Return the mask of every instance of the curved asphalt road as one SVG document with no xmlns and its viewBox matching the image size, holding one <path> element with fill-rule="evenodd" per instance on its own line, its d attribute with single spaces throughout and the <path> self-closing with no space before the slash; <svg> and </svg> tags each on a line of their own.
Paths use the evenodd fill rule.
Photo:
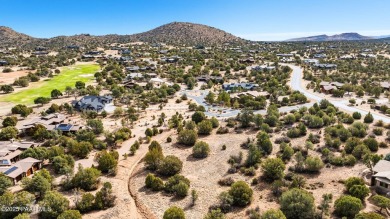
<svg viewBox="0 0 390 219">
<path fill-rule="evenodd" d="M 208 90 L 200 91 L 201 95 L 197 96 L 191 95 L 191 90 L 185 90 L 180 93 L 182 94 L 186 94 L 188 98 L 190 98 L 196 101 L 198 105 L 204 106 L 206 110 L 205 115 L 208 116 L 214 116 L 218 118 L 222 118 L 233 117 L 237 115 L 240 111 L 235 109 L 219 107 L 209 105 L 205 102 L 205 98 L 209 91 Z M 320 102 L 323 98 L 312 93 L 305 89 L 302 85 L 303 71 L 301 67 L 293 65 L 287 64 L 283 64 L 290 67 L 293 71 L 291 77 L 291 83 L 290 85 L 292 90 L 297 90 L 304 94 L 308 98 Z M 345 110 L 349 112 L 358 112 L 365 116 L 369 111 L 364 110 L 356 108 L 357 107 L 348 106 L 348 101 L 342 99 L 338 100 L 328 99 L 332 104 L 341 109 Z M 304 106 L 309 107 L 313 105 L 313 103 L 308 103 L 292 106 L 285 106 L 279 108 L 279 112 L 289 112 L 292 110 L 296 110 Z M 390 117 L 385 116 L 385 115 L 370 111 L 373 116 L 375 120 L 381 120 L 386 123 L 390 123 Z M 256 114 L 260 114 L 265 115 L 267 110 L 258 110 L 253 112 Z M 382 100 L 378 102 L 383 102 Z"/>
<path fill-rule="evenodd" d="M 302 85 L 301 81 L 303 77 L 303 72 L 302 68 L 299 67 L 294 65 L 286 65 L 293 69 L 293 70 L 291 78 L 291 87 L 293 90 L 297 90 L 304 94 L 305 96 L 318 102 L 322 100 L 323 98 L 312 93 L 306 90 Z M 340 101 L 336 100 L 328 99 L 329 103 L 330 102 L 337 107 L 344 110 L 351 112 L 358 112 L 362 114 L 362 116 L 365 116 L 369 111 L 363 110 L 352 106 L 348 106 L 347 102 L 341 99 Z M 370 111 L 376 121 L 377 120 L 381 120 L 386 123 L 390 123 L 390 118 L 382 114 L 380 114 L 376 112 Z"/>
</svg>

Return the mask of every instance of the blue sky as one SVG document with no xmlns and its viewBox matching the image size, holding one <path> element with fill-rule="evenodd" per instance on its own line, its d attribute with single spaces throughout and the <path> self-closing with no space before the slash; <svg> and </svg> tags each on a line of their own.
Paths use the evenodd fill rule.
<svg viewBox="0 0 390 219">
<path fill-rule="evenodd" d="M 142 32 L 173 21 L 184 21 L 205 24 L 221 29 L 246 39 L 257 40 L 281 40 L 304 36 L 323 34 L 335 34 L 345 32 L 357 32 L 368 36 L 381 35 L 390 35 L 390 1 L 386 0 L 0 0 L 1 5 L 0 20 L 0 26 L 8 26 L 18 31 L 36 37 L 51 37 L 61 35 L 71 35 L 83 33 L 89 33 L 95 35 L 100 35 L 112 33 L 121 34 L 129 34 Z"/>
</svg>

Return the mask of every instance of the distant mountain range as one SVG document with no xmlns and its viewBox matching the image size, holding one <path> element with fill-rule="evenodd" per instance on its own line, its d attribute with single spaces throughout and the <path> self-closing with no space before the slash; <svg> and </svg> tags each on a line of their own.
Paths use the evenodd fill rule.
<svg viewBox="0 0 390 219">
<path fill-rule="evenodd" d="M 224 43 L 243 43 L 248 41 L 216 28 L 200 24 L 184 22 L 172 22 L 142 33 L 127 35 L 107 34 L 109 35 L 96 36 L 88 34 L 82 34 L 70 36 L 61 36 L 50 38 L 37 38 L 21 33 L 15 31 L 8 27 L 0 26 L 0 47 L 25 46 L 31 47 L 42 46 L 46 46 L 61 47 L 69 45 L 77 45 L 81 46 L 94 44 L 95 45 L 103 45 L 109 43 L 123 43 L 141 41 L 141 42 L 158 43 L 163 43 L 175 45 L 181 45 L 192 46 L 201 45 L 205 46 L 216 45 L 220 45 Z M 343 41 L 380 39 L 389 40 L 389 36 L 363 36 L 357 33 L 344 33 L 330 36 L 326 35 L 322 35 L 298 38 L 290 39 L 286 41 L 308 41 L 312 42 L 319 41 Z"/>
<path fill-rule="evenodd" d="M 390 35 L 383 35 L 381 36 L 374 36 L 373 38 L 377 39 L 381 39 L 390 38 Z"/>
<path fill-rule="evenodd" d="M 357 33 L 341 33 L 343 34 L 332 35 L 330 36 L 326 35 L 308 36 L 310 37 L 295 38 L 287 40 L 288 41 L 348 41 L 359 40 L 363 40 L 376 39 L 373 37 L 363 36 Z"/>
<path fill-rule="evenodd" d="M 178 45 L 219 45 L 225 43 L 243 43 L 245 40 L 219 29 L 204 25 L 185 22 L 173 22 L 161 26 L 146 32 L 130 35 L 120 35 L 112 34 L 100 36 L 95 36 L 87 34 L 83 34 L 71 36 L 61 36 L 50 38 L 35 38 L 15 31 L 8 27 L 0 26 L 0 45 L 11 46 L 15 45 L 42 46 L 54 46 L 77 45 L 111 43 L 117 43 L 133 42 L 137 41 L 153 43 L 164 43 Z"/>
</svg>

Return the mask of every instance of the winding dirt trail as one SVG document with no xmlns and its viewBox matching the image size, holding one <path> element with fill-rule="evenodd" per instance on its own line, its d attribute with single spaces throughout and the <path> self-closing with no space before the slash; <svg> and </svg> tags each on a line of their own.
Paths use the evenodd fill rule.
<svg viewBox="0 0 390 219">
<path fill-rule="evenodd" d="M 145 117 L 136 124 L 137 128 L 133 129 L 133 133 L 137 136 L 125 141 L 122 145 L 122 147 L 117 150 L 120 155 L 120 160 L 118 166 L 118 174 L 114 177 L 102 177 L 103 182 L 109 181 L 112 184 L 113 192 L 117 197 L 116 205 L 112 208 L 102 211 L 96 211 L 85 214 L 82 218 L 93 219 L 119 218 L 134 219 L 151 219 L 156 218 L 152 212 L 145 206 L 142 203 L 137 196 L 135 188 L 131 186 L 131 179 L 138 165 L 148 151 L 148 144 L 142 144 L 134 156 L 130 156 L 124 159 L 123 154 L 128 153 L 131 146 L 138 138 L 138 136 L 144 136 L 145 129 L 151 126 L 144 126 L 140 127 L 138 124 L 145 124 L 149 118 Z M 168 136 L 172 134 L 173 130 L 164 130 L 164 132 L 152 138 L 152 139 L 160 142 L 165 140 Z"/>
</svg>

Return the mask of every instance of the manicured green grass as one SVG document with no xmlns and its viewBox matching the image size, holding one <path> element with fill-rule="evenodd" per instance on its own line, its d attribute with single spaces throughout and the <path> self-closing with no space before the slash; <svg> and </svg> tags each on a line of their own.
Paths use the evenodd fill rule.
<svg viewBox="0 0 390 219">
<path fill-rule="evenodd" d="M 58 89 L 63 92 L 67 86 L 74 87 L 77 80 L 78 81 L 88 82 L 94 79 L 94 74 L 100 69 L 99 65 L 95 64 L 81 64 L 83 65 L 78 65 L 66 67 L 62 69 L 60 74 L 53 77 L 49 79 L 37 82 L 31 83 L 27 89 L 8 94 L 0 95 L 0 102 L 11 102 L 17 104 L 34 104 L 34 99 L 41 96 L 46 97 L 50 97 L 51 91 L 54 89 Z"/>
</svg>

